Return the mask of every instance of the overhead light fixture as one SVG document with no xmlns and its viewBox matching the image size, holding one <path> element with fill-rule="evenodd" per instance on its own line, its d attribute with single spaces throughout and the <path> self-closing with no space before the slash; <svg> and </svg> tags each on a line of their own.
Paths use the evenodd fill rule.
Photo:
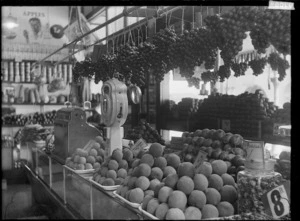
<svg viewBox="0 0 300 221">
<path fill-rule="evenodd" d="M 2 27 L 3 26 L 8 29 L 12 29 L 17 27 L 20 25 L 17 22 L 17 18 L 12 16 L 11 13 L 11 9 L 10 7 L 10 11 L 8 16 L 6 18 L 5 16 L 2 23 Z"/>
</svg>

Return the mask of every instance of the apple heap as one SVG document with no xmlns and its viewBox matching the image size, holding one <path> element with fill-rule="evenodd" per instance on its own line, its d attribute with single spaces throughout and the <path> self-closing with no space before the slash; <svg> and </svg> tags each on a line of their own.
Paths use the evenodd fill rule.
<svg viewBox="0 0 300 221">
<path fill-rule="evenodd" d="M 291 161 L 290 156 L 291 158 L 291 153 L 287 151 L 282 151 L 279 156 L 279 160 L 278 158 L 275 165 L 275 171 L 281 173 L 284 179 L 290 180 L 291 165 Z"/>
<path fill-rule="evenodd" d="M 152 143 L 157 142 L 164 145 L 165 141 L 164 140 L 160 135 L 157 130 L 150 126 L 150 124 L 145 121 L 140 120 L 139 125 L 129 130 L 128 131 L 125 137 L 127 138 L 125 139 L 133 140 L 135 143 L 138 139 L 142 138 L 148 143 Z"/>
</svg>

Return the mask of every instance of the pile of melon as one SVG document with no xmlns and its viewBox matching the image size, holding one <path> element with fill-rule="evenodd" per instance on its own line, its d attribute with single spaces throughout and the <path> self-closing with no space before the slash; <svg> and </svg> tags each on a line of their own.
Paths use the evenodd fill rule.
<svg viewBox="0 0 300 221">
<path fill-rule="evenodd" d="M 183 149 L 181 155 L 183 161 L 188 162 L 194 163 L 200 149 L 201 150 L 207 153 L 207 158 L 211 160 L 218 159 L 222 160 L 226 162 L 228 167 L 228 171 L 231 175 L 235 176 L 239 171 L 244 170 L 244 159 L 246 152 L 243 148 L 243 137 L 238 134 L 226 133 L 222 130 L 209 129 L 205 128 L 207 129 L 199 130 L 199 129 L 194 132 L 183 132 L 182 137 L 184 144 Z"/>
<path fill-rule="evenodd" d="M 105 153 L 106 144 L 101 136 L 97 136 L 95 139 L 90 141 L 86 147 L 82 148 L 77 148 L 75 152 L 71 155 L 73 156 L 67 158 L 65 164 L 69 167 L 75 170 L 83 170 L 96 169 L 100 168 L 100 166 L 104 159 Z"/>
<path fill-rule="evenodd" d="M 175 219 L 200 219 L 233 216 L 236 211 L 237 193 L 235 180 L 227 172 L 227 164 L 221 160 L 215 160 L 211 162 L 205 162 L 197 168 L 190 162 L 181 162 L 180 157 L 173 153 L 167 155 L 163 155 L 163 147 L 156 143 L 151 145 L 148 152 L 144 152 L 140 159 L 135 159 L 131 165 L 132 167 L 125 178 L 123 184 L 116 190 L 118 194 L 133 203 L 141 204 L 142 209 L 155 216 L 160 219 L 174 220 Z"/>
</svg>

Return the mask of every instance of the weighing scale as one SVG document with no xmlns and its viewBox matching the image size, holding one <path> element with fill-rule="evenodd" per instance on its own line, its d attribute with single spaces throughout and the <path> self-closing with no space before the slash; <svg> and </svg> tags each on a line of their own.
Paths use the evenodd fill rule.
<svg viewBox="0 0 300 221">
<path fill-rule="evenodd" d="M 101 115 L 102 113 L 101 119 L 102 123 L 106 126 L 104 129 L 104 136 L 106 140 L 108 148 L 107 152 L 109 156 L 116 149 L 122 149 L 122 141 L 124 134 L 124 130 L 121 126 L 125 123 L 128 113 L 128 106 L 127 89 L 126 85 L 115 78 L 111 78 L 113 79 L 106 81 L 103 85 L 101 89 L 102 94 L 101 99 Z"/>
</svg>

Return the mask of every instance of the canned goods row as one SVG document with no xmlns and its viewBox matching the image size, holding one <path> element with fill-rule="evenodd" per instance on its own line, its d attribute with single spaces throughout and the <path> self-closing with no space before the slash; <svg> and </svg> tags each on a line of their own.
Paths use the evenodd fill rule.
<svg viewBox="0 0 300 221">
<path fill-rule="evenodd" d="M 3 61 L 2 64 L 2 80 L 4 81 L 15 82 L 34 82 L 35 78 L 35 77 L 31 72 L 34 62 L 25 62 Z M 62 79 L 67 83 L 71 83 L 72 81 L 73 75 L 72 70 L 73 72 L 73 68 L 72 64 L 60 64 L 55 67 L 39 65 L 35 67 L 39 69 L 41 69 L 37 72 L 39 73 L 45 76 L 46 76 L 47 82 L 45 83 L 50 83 L 54 77 L 64 78 Z M 53 75 L 55 74 L 56 76 Z"/>
</svg>

